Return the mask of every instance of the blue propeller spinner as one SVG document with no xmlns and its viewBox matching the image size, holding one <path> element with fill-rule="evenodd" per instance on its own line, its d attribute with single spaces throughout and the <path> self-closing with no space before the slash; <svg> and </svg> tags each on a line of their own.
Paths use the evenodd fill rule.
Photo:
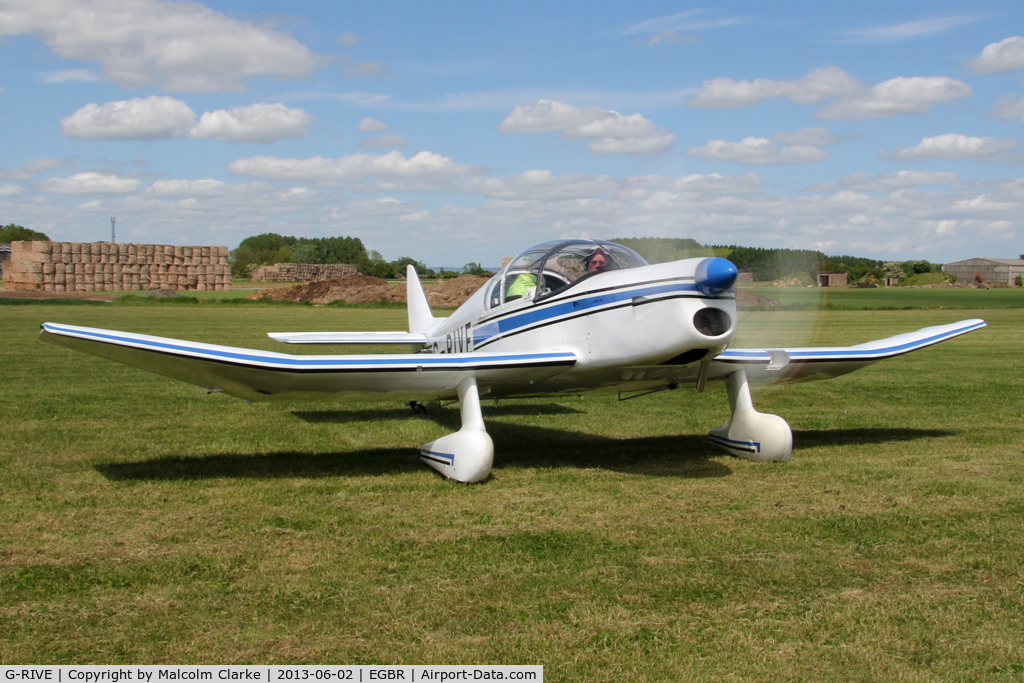
<svg viewBox="0 0 1024 683">
<path fill-rule="evenodd" d="M 725 258 L 713 257 L 705 259 L 698 264 L 695 274 L 695 285 L 700 292 L 707 296 L 718 296 L 732 288 L 738 276 L 737 267 Z"/>
</svg>

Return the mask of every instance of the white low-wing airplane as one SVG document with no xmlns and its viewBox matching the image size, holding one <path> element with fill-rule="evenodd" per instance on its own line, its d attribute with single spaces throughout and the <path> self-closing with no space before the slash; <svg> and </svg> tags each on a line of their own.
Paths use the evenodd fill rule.
<svg viewBox="0 0 1024 683">
<path fill-rule="evenodd" d="M 421 447 L 421 460 L 444 476 L 464 483 L 486 480 L 492 467 L 494 448 L 482 418 L 480 399 L 578 394 L 591 391 L 650 392 L 692 384 L 701 392 L 708 381 L 725 380 L 732 413 L 730 423 L 708 433 L 711 443 L 731 454 L 753 461 L 786 461 L 791 455 L 792 433 L 785 419 L 753 410 L 748 382 L 804 381 L 837 377 L 880 360 L 929 346 L 986 326 L 983 320 L 966 320 L 844 348 L 729 349 L 736 330 L 735 265 L 722 258 L 700 258 L 650 265 L 632 250 L 614 243 L 590 240 L 566 240 L 538 245 L 516 257 L 449 317 L 435 318 L 413 267 L 407 269 L 409 332 L 342 332 L 272 333 L 268 336 L 289 344 L 391 344 L 411 346 L 412 353 L 365 355 L 293 355 L 44 322 L 42 339 L 251 401 L 322 400 L 372 394 L 409 401 L 459 398 L 462 428 Z"/>
</svg>

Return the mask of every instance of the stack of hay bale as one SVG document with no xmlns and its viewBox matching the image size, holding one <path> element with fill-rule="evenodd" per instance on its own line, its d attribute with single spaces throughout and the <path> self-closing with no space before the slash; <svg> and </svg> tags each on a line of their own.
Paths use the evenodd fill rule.
<svg viewBox="0 0 1024 683">
<path fill-rule="evenodd" d="M 357 274 L 357 266 L 348 264 L 312 264 L 278 263 L 271 266 L 262 266 L 253 270 L 252 277 L 253 282 L 301 282 L 318 281 L 348 276 Z"/>
<path fill-rule="evenodd" d="M 227 247 L 182 247 L 159 245 L 48 242 L 44 241 L 11 242 L 11 260 L 3 273 L 7 289 L 61 292 L 127 291 L 161 289 L 203 291 L 230 290 L 231 275 Z"/>
</svg>

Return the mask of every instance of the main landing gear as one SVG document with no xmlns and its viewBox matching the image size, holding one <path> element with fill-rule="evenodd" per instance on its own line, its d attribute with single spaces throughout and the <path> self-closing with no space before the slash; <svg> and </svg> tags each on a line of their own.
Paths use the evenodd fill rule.
<svg viewBox="0 0 1024 683">
<path fill-rule="evenodd" d="M 778 416 L 760 413 L 753 409 L 746 373 L 741 369 L 728 376 L 726 382 L 732 417 L 729 424 L 709 432 L 709 439 L 712 444 L 735 456 L 755 462 L 788 461 L 792 451 L 792 432 L 787 422 Z M 485 430 L 476 380 L 471 376 L 458 384 L 458 389 L 462 426 L 460 430 L 423 445 L 420 452 L 423 462 L 447 478 L 464 483 L 481 482 L 489 476 L 493 462 L 494 449 L 492 440 Z M 420 404 L 414 402 L 409 404 L 415 410 Z"/>
<path fill-rule="evenodd" d="M 476 379 L 470 377 L 463 380 L 457 387 L 462 423 L 462 428 L 457 432 L 445 436 L 421 446 L 421 458 L 424 463 L 446 477 L 464 483 L 476 483 L 484 480 L 489 476 L 493 462 L 494 449 L 492 440 L 485 430 Z"/>
<path fill-rule="evenodd" d="M 792 448 L 792 432 L 787 422 L 780 417 L 755 411 L 753 407 L 745 371 L 740 369 L 727 377 L 726 381 L 729 401 L 733 417 L 728 425 L 709 431 L 709 441 L 714 445 L 735 456 L 755 462 L 783 462 L 789 460 Z"/>
</svg>

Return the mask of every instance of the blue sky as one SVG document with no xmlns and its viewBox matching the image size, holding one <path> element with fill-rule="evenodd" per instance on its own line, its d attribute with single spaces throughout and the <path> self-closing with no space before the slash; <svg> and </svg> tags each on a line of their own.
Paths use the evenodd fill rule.
<svg viewBox="0 0 1024 683">
<path fill-rule="evenodd" d="M 1014 258 L 1024 252 L 1024 5 L 1009 2 L 713 3 L 478 3 L 176 2 L 164 0 L 0 0 L 0 223 L 18 223 L 62 240 L 109 240 L 109 216 L 116 215 L 120 242 L 235 245 L 246 236 L 268 231 L 303 236 L 353 235 L 391 260 L 407 254 L 432 264 L 495 263 L 537 242 L 563 237 L 689 236 L 701 242 L 820 249 L 827 253 L 944 262 L 975 256 Z"/>
</svg>

